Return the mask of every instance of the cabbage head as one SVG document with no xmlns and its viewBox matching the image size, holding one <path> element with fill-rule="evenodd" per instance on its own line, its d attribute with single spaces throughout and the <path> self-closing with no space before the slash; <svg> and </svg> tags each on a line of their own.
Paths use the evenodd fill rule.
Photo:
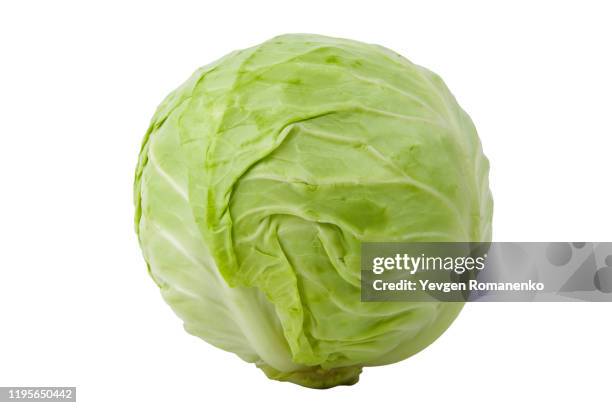
<svg viewBox="0 0 612 408">
<path fill-rule="evenodd" d="M 488 185 L 489 166 L 472 121 L 455 100 L 439 76 L 382 47 L 348 40 L 311 35 L 283 35 L 251 48 L 232 53 L 198 70 L 161 103 L 154 115 L 141 147 L 134 185 L 137 235 L 150 273 L 166 301 L 183 321 L 186 331 L 257 366 L 269 377 L 318 389 L 356 383 L 364 366 L 377 366 L 401 361 L 428 346 L 452 323 L 462 307 L 462 303 L 392 302 L 360 302 L 360 242 L 490 241 L 492 201 Z"/>
</svg>

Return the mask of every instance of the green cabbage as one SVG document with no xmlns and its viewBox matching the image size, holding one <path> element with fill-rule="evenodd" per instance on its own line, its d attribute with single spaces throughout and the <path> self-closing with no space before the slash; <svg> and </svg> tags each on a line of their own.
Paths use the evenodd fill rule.
<svg viewBox="0 0 612 408">
<path fill-rule="evenodd" d="M 405 359 L 429 345 L 451 324 L 463 305 L 459 303 L 366 303 L 360 301 L 360 242 L 373 241 L 488 241 L 491 233 L 492 203 L 488 185 L 488 165 L 473 124 L 437 75 L 380 46 L 314 35 L 283 35 L 249 49 L 234 52 L 202 68 L 163 101 L 156 112 L 144 139 L 135 176 L 136 231 L 151 275 L 165 299 L 183 321 L 186 331 L 259 366 L 269 377 L 319 389 L 356 382 L 363 367 L 388 364 Z"/>
</svg>

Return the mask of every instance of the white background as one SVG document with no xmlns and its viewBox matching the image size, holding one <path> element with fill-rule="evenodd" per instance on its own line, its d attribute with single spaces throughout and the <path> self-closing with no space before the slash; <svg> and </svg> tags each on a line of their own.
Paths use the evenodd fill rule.
<svg viewBox="0 0 612 408">
<path fill-rule="evenodd" d="M 263 406 L 272 407 L 461 406 L 610 406 L 611 304 L 470 304 L 443 337 L 419 355 L 395 365 L 365 370 L 358 385 L 321 391 L 270 381 L 257 368 L 186 334 L 148 276 L 133 231 L 132 178 L 140 142 L 157 103 L 197 68 L 235 49 L 247 47 L 286 32 L 311 32 L 382 44 L 439 73 L 475 121 L 492 164 L 492 187 L 496 204 L 494 235 L 495 240 L 612 241 L 610 164 L 612 159 L 612 93 L 611 12 L 603 2 L 465 2 L 317 1 L 283 2 L 222 0 L 210 2 L 19 1 L 1 3 L 0 12 L 0 386 L 76 385 L 80 407 L 146 407 Z"/>
</svg>

